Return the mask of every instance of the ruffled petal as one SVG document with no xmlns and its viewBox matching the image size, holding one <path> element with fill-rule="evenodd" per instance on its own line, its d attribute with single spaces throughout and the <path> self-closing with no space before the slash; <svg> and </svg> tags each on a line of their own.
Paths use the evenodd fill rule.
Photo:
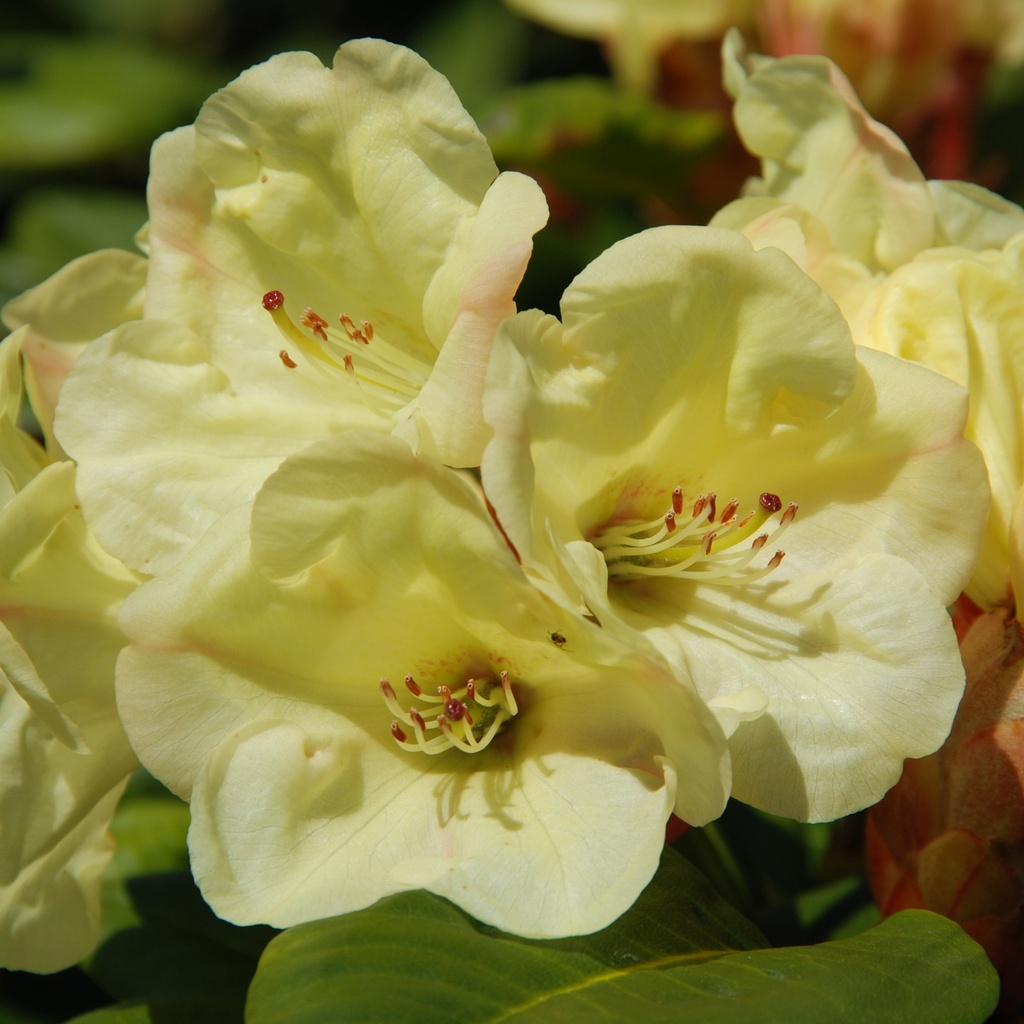
<svg viewBox="0 0 1024 1024">
<path fill-rule="evenodd" d="M 1024 306 L 1020 293 L 1024 248 L 1020 236 L 1002 251 L 994 250 L 975 254 L 961 248 L 933 249 L 891 275 L 880 291 L 877 312 L 871 324 L 870 339 L 872 346 L 935 369 L 970 390 L 970 403 L 964 435 L 976 443 L 984 454 L 992 495 L 992 508 L 980 555 L 966 593 L 984 609 L 1009 602 L 1008 541 L 1012 510 L 1024 478 Z"/>
<path fill-rule="evenodd" d="M 362 907 L 388 892 L 421 886 L 444 895 L 494 925 L 530 935 L 557 935 L 600 928 L 624 910 L 653 873 L 670 810 L 704 822 L 722 811 L 730 785 L 728 754 L 721 728 L 690 685 L 671 675 L 642 638 L 622 642 L 550 603 L 529 585 L 471 483 L 385 435 L 350 432 L 293 455 L 270 477 L 252 507 L 250 560 L 245 541 L 251 527 L 242 509 L 223 517 L 179 565 L 141 587 L 125 605 L 121 620 L 132 641 L 118 665 L 119 704 L 129 733 L 146 766 L 193 803 L 192 855 L 201 887 L 217 911 L 235 920 L 285 924 Z M 450 748 L 430 755 L 392 739 L 380 678 L 389 678 L 402 712 L 417 702 L 399 681 L 408 672 L 428 695 L 439 683 L 460 688 L 470 676 L 491 687 L 500 670 L 507 671 L 519 706 L 487 748 L 473 754 Z M 535 874 L 559 880 L 541 907 L 508 895 Z"/>
<path fill-rule="evenodd" d="M 239 381 L 211 360 L 208 342 L 177 322 L 146 319 L 126 325 L 97 340 L 80 358 L 64 388 L 55 427 L 60 443 L 80 460 L 78 489 L 89 521 L 104 546 L 138 571 L 154 574 L 170 568 L 220 515 L 251 500 L 263 479 L 289 454 L 328 432 L 376 425 L 376 417 L 359 404 L 336 403 L 317 417 L 309 412 L 307 391 L 287 372 L 276 355 L 270 357 L 281 375 Z M 103 418 L 83 414 L 83 410 L 104 408 Z"/>
<path fill-rule="evenodd" d="M 963 670 L 949 616 L 911 564 L 881 553 L 807 574 L 777 590 L 771 584 L 739 590 L 705 586 L 688 595 L 680 589 L 622 595 L 616 609 L 634 626 L 647 625 L 647 634 L 668 658 L 687 666 L 702 696 L 712 704 L 735 695 L 743 680 L 753 680 L 770 701 L 766 712 L 739 725 L 731 739 L 735 797 L 771 813 L 804 820 L 833 820 L 875 803 L 899 779 L 904 759 L 922 757 L 938 748 L 947 735 L 964 687 Z"/>
<path fill-rule="evenodd" d="M 26 389 L 33 411 L 44 433 L 48 450 L 57 458 L 61 454 L 53 436 L 54 412 L 62 385 L 78 356 L 89 342 L 124 322 L 141 317 L 147 261 L 141 256 L 121 250 L 110 249 L 91 253 L 73 261 L 39 285 L 7 303 L 2 312 L 3 323 L 12 330 L 27 325 L 28 331 L 22 342 Z"/>
<path fill-rule="evenodd" d="M 112 715 L 112 730 L 105 735 L 92 729 L 93 753 L 77 754 L 53 736 L 0 674 L 0 893 L 0 964 L 7 969 L 49 973 L 69 967 L 91 952 L 98 940 L 100 921 L 100 877 L 114 850 L 108 826 L 134 763 Z"/>
<path fill-rule="evenodd" d="M 47 973 L 68 967 L 90 951 L 98 939 L 100 875 L 113 850 L 107 831 L 117 800 L 136 762 L 118 719 L 113 692 L 114 661 L 123 641 L 114 616 L 121 601 L 138 579 L 103 551 L 85 527 L 74 490 L 74 465 L 68 461 L 32 468 L 29 445 L 20 445 L 12 423 L 3 417 L 15 443 L 0 448 L 0 459 L 13 492 L 0 504 L 0 966 Z M 17 346 L 22 334 L 7 339 L 1 347 L 0 406 L 16 410 L 21 381 L 17 369 Z"/>
<path fill-rule="evenodd" d="M 757 192 L 794 202 L 815 215 L 827 228 L 832 245 L 874 270 L 889 269 L 904 262 L 933 241 L 935 226 L 932 199 L 926 181 L 901 140 L 892 131 L 867 115 L 846 78 L 829 59 L 815 56 L 794 56 L 775 60 L 747 55 L 740 34 L 734 30 L 727 35 L 723 47 L 726 86 L 735 98 L 734 121 L 747 150 L 762 159 L 762 177 L 756 184 Z"/>
</svg>

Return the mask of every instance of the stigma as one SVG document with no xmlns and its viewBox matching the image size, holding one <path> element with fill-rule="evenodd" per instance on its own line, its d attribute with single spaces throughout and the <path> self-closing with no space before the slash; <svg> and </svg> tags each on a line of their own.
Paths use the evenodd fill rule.
<svg viewBox="0 0 1024 1024">
<path fill-rule="evenodd" d="M 278 352 L 281 362 L 287 369 L 296 369 L 299 364 L 294 356 L 301 354 L 307 363 L 318 371 L 338 374 L 405 404 L 417 395 L 430 372 L 432 366 L 377 337 L 372 323 L 367 320 L 356 321 L 345 313 L 338 317 L 338 327 L 334 327 L 323 317 L 311 308 L 304 309 L 297 325 L 285 311 L 285 297 L 279 290 L 271 290 L 263 295 L 262 304 L 273 320 L 287 345 Z"/>
<path fill-rule="evenodd" d="M 739 500 L 733 499 L 720 509 L 715 491 L 699 495 L 685 513 L 682 487 L 676 487 L 672 495 L 672 507 L 659 517 L 648 521 L 633 520 L 606 526 L 591 541 L 602 553 L 608 566 L 609 578 L 627 579 L 631 578 L 666 577 L 726 585 L 750 583 L 766 576 L 781 564 L 786 552 L 777 548 L 766 564 L 757 565 L 758 555 L 770 542 L 773 548 L 795 517 L 799 506 L 792 502 L 784 509 L 780 497 L 767 491 L 760 495 L 757 509 L 739 517 Z"/>
<path fill-rule="evenodd" d="M 404 677 L 405 686 L 421 706 L 412 706 L 407 710 L 399 703 L 394 689 L 387 677 L 380 680 L 381 697 L 394 717 L 390 727 L 392 737 L 402 749 L 434 755 L 453 748 L 466 753 L 478 753 L 486 748 L 509 720 L 517 715 L 518 707 L 507 671 L 502 671 L 498 679 L 469 679 L 462 688 L 454 691 L 447 685 L 436 686 L 436 695 L 426 693 L 410 674 Z"/>
</svg>

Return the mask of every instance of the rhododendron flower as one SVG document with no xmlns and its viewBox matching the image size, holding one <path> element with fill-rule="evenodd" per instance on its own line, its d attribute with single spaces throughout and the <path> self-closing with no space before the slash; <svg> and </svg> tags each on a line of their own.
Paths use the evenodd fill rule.
<svg viewBox="0 0 1024 1024">
<path fill-rule="evenodd" d="M 567 35 L 598 40 L 606 46 L 617 76 L 624 85 L 650 90 L 655 83 L 658 53 L 678 38 L 709 39 L 718 37 L 731 25 L 748 20 L 755 0 L 506 0 L 507 5 L 519 13 Z"/>
<path fill-rule="evenodd" d="M 515 309 L 512 300 L 547 209 L 539 185 L 519 173 L 498 173 L 485 140 L 445 80 L 413 52 L 378 40 L 345 43 L 329 70 L 310 54 L 284 53 L 245 73 L 206 102 L 194 125 L 167 134 L 154 145 L 149 185 L 148 262 L 143 320 L 126 324 L 92 344 L 69 379 L 57 418 L 56 435 L 80 465 L 79 488 L 85 512 L 104 546 L 136 568 L 155 573 L 176 561 L 221 514 L 246 502 L 286 455 L 350 427 L 397 432 L 424 453 L 456 467 L 477 465 L 486 434 L 478 408 L 493 329 Z"/>
<path fill-rule="evenodd" d="M 738 727 L 731 739 L 735 796 L 774 813 L 809 819 L 834 818 L 874 802 L 898 777 L 904 758 L 935 750 L 947 732 L 963 687 L 963 672 L 945 605 L 956 598 L 974 563 L 988 502 L 982 459 L 962 435 L 967 394 L 937 374 L 852 344 L 848 328 L 833 302 L 785 254 L 769 248 L 755 253 L 742 235 L 713 228 L 658 228 L 616 244 L 580 274 L 562 297 L 562 321 L 529 310 L 506 322 L 498 333 L 485 395 L 485 416 L 495 431 L 482 465 L 483 486 L 504 530 L 539 586 L 614 631 L 640 629 L 720 713 L 731 707 Z"/>
<path fill-rule="evenodd" d="M 719 815 L 729 792 L 729 762 L 723 729 L 692 687 L 676 678 L 638 636 L 622 642 L 548 602 L 529 584 L 468 478 L 414 454 L 401 440 L 378 433 L 348 432 L 293 455 L 268 479 L 251 506 L 225 515 L 176 566 L 142 586 L 125 604 L 121 622 L 131 641 L 118 663 L 118 700 L 127 730 L 145 766 L 191 804 L 190 855 L 196 880 L 215 912 L 237 923 L 266 922 L 281 926 L 355 910 L 396 891 L 420 887 L 446 897 L 483 921 L 528 936 L 555 936 L 601 929 L 629 907 L 657 867 L 670 811 L 697 824 Z"/>
<path fill-rule="evenodd" d="M 49 973 L 70 966 L 93 949 L 99 933 L 100 876 L 114 849 L 107 830 L 117 802 L 136 761 L 119 722 L 114 701 L 114 660 L 123 641 L 114 617 L 121 600 L 136 585 L 136 577 L 102 551 L 83 523 L 74 490 L 74 465 L 66 461 L 50 462 L 42 449 L 16 426 L 23 388 L 18 353 L 27 335 L 23 329 L 0 344 L 0 967 Z"/>
<path fill-rule="evenodd" d="M 966 593 L 984 609 L 1009 602 L 1008 551 L 1010 521 L 1024 478 L 1024 298 L 1020 290 L 1024 241 L 1024 210 L 976 186 L 953 182 L 927 182 L 898 138 L 867 115 L 838 70 L 822 58 L 769 59 L 745 55 L 735 35 L 725 45 L 726 80 L 736 98 L 735 117 L 744 143 L 762 159 L 763 177 L 750 185 L 752 195 L 727 206 L 712 223 L 742 229 L 757 247 L 774 246 L 784 249 L 839 302 L 858 342 L 928 366 L 967 388 L 972 395 L 965 433 L 984 453 L 993 493 L 992 509 L 980 558 Z"/>
<path fill-rule="evenodd" d="M 957 83 L 955 77 L 963 64 L 977 68 L 985 58 L 1012 65 L 1024 60 L 1024 1 L 1015 0 L 862 0 L 853 4 L 839 0 L 506 0 L 507 5 L 518 13 L 565 34 L 599 41 L 607 52 L 617 78 L 624 85 L 650 90 L 673 80 L 672 53 L 692 52 L 692 44 L 720 38 L 730 27 L 740 27 L 764 51 L 780 57 L 790 54 L 823 54 L 837 63 L 854 83 L 868 108 L 882 117 L 918 114 L 955 88 L 970 89 L 970 79 Z M 695 65 L 692 59 L 683 62 L 685 84 L 692 87 Z M 662 79 L 659 84 L 659 60 L 670 55 L 661 65 Z"/>
<path fill-rule="evenodd" d="M 1018 63 L 1024 55 L 1024 5 L 1018 0 L 863 0 L 855 4 L 837 0 L 759 0 L 760 45 L 777 57 L 792 53 L 823 54 L 836 62 L 853 82 L 868 108 L 883 117 L 916 111 L 948 83 L 959 59 L 972 52 L 976 59 L 986 52 L 1007 63 Z"/>
</svg>

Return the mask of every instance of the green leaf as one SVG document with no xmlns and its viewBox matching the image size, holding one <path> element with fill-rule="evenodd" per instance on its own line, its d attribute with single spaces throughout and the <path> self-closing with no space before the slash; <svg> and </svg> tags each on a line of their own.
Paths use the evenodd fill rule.
<svg viewBox="0 0 1024 1024">
<path fill-rule="evenodd" d="M 606 79 L 583 76 L 529 84 L 504 93 L 481 124 L 499 164 L 525 169 L 549 179 L 574 196 L 593 202 L 608 197 L 626 197 L 644 201 L 657 199 L 676 211 L 689 208 L 688 179 L 696 164 L 724 134 L 724 117 L 713 113 L 673 110 L 645 96 L 621 92 Z"/>
<path fill-rule="evenodd" d="M 237 1007 L 230 1003 L 203 1002 L 184 999 L 169 999 L 165 1000 L 152 1000 L 145 1003 L 119 1004 L 75 1017 L 66 1024 L 186 1024 L 225 1024 L 233 1020 L 241 1020 Z"/>
<path fill-rule="evenodd" d="M 129 1006 L 114 1006 L 105 1008 L 74 1017 L 68 1024 L 152 1024 L 154 1019 L 151 1015 L 149 1008 L 143 1004 L 136 1004 Z M 178 1018 L 184 1020 L 190 1018 Z"/>
<path fill-rule="evenodd" d="M 133 877 L 124 883 L 139 925 L 119 931 L 105 940 L 89 963 L 89 974 L 105 991 L 124 1002 L 137 1001 L 170 1016 L 153 1016 L 153 1020 L 207 1020 L 221 1022 L 241 1019 L 245 996 L 259 957 L 275 930 L 262 927 L 240 928 L 218 919 L 204 902 L 189 873 L 179 873 Z M 166 1008 L 172 1004 L 189 1005 L 188 1015 L 176 1017 Z"/>
<path fill-rule="evenodd" d="M 67 40 L 54 37 L 9 34 L 0 41 L 0 167 L 17 168 L 58 167 L 103 159 L 145 156 L 155 135 L 193 117 L 196 110 L 213 86 L 208 73 L 183 60 L 130 43 L 95 40 Z"/>
<path fill-rule="evenodd" d="M 445 902 L 420 892 L 395 896 L 356 914 L 296 927 L 278 936 L 266 949 L 250 991 L 246 1011 L 247 1024 L 305 1024 L 363 1022 L 482 1024 L 489 1022 L 560 1022 L 564 1024 L 633 1021 L 658 1024 L 698 1019 L 703 1024 L 799 1020 L 916 1022 L 924 1020 L 960 1024 L 983 1021 L 998 999 L 998 981 L 982 950 L 953 923 L 927 912 L 907 911 L 856 937 L 812 947 L 765 949 L 756 930 L 710 890 L 705 880 L 679 856 L 668 850 L 661 870 L 637 905 L 604 933 L 553 942 L 527 941 L 485 929 Z"/>
</svg>

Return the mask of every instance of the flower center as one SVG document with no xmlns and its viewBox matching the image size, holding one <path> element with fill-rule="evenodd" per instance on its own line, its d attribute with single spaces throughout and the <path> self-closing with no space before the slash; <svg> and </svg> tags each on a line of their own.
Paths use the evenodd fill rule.
<svg viewBox="0 0 1024 1024">
<path fill-rule="evenodd" d="M 292 356 L 293 351 L 299 351 L 316 371 L 334 373 L 340 370 L 351 380 L 370 388 L 403 405 L 418 394 L 432 368 L 419 359 L 375 336 L 373 325 L 365 319 L 358 324 L 346 313 L 339 316 L 340 330 L 331 327 L 327 320 L 310 308 L 303 310 L 300 322 L 309 332 L 308 336 L 291 320 L 284 307 L 284 295 L 279 291 L 273 290 L 264 294 L 262 303 L 292 348 L 281 348 L 279 356 L 285 367 L 293 369 L 299 365 Z"/>
<path fill-rule="evenodd" d="M 776 543 L 796 515 L 798 505 L 791 502 L 783 512 L 781 499 L 768 491 L 760 495 L 758 509 L 738 518 L 739 501 L 733 498 L 718 514 L 716 493 L 701 494 L 694 502 L 689 516 L 683 516 L 683 495 L 681 487 L 675 487 L 672 498 L 672 508 L 661 517 L 648 521 L 631 520 L 606 527 L 591 541 L 604 555 L 610 577 L 626 578 L 669 577 L 728 585 L 752 582 L 768 574 L 782 562 L 785 552 L 778 548 L 765 566 L 756 567 L 752 564 L 769 539 Z"/>
<path fill-rule="evenodd" d="M 498 680 L 469 679 L 463 688 L 453 692 L 447 685 L 437 686 L 437 696 L 427 694 L 410 674 L 403 677 L 406 687 L 422 706 L 405 709 L 399 704 L 395 691 L 387 677 L 380 680 L 381 693 L 387 707 L 395 717 L 391 724 L 391 733 L 398 745 L 404 749 L 434 755 L 454 747 L 466 753 L 476 753 L 486 748 L 507 722 L 519 712 L 507 671 L 502 671 Z M 412 736 L 403 728 L 401 723 L 411 727 Z"/>
</svg>

